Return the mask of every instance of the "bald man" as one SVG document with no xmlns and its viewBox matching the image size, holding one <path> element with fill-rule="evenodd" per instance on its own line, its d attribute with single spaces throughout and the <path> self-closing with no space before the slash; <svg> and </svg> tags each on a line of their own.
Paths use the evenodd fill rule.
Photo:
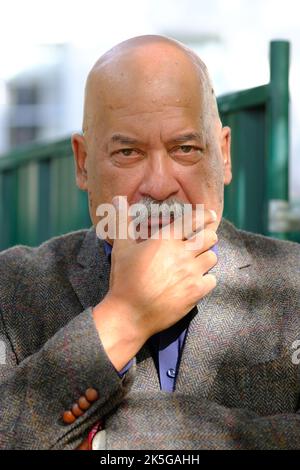
<svg viewBox="0 0 300 470">
<path fill-rule="evenodd" d="M 300 444 L 300 423 L 299 406 L 300 378 L 295 348 L 300 337 L 299 291 L 300 281 L 299 245 L 241 231 L 222 218 L 224 186 L 231 182 L 230 128 L 221 126 L 215 96 L 205 65 L 192 51 L 176 41 L 160 36 L 141 36 L 121 43 L 102 56 L 90 72 L 86 85 L 83 132 L 72 136 L 77 185 L 88 194 L 90 214 L 93 227 L 52 239 L 37 248 L 15 247 L 0 254 L 0 287 L 1 339 L 5 345 L 6 361 L 0 367 L 1 448 L 13 449 L 195 449 L 298 448 Z M 120 236 L 120 230 L 101 238 L 97 229 L 102 218 L 98 208 L 111 203 L 116 211 L 115 221 L 128 235 L 131 220 L 128 210 L 138 203 L 148 211 L 154 206 L 160 210 L 155 233 L 161 234 L 164 227 L 164 207 L 191 207 L 192 235 L 175 238 L 175 214 L 167 225 L 170 230 L 168 239 L 150 237 L 143 239 Z M 197 234 L 202 234 L 201 244 L 190 247 Z M 196 216 L 199 203 L 203 209 L 201 221 Z M 148 231 L 152 232 L 153 220 L 147 216 Z"/>
</svg>

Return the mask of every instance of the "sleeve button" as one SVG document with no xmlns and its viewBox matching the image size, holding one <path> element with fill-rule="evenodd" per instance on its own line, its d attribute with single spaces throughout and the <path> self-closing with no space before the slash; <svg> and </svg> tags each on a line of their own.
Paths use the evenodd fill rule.
<svg viewBox="0 0 300 470">
<path fill-rule="evenodd" d="M 83 415 L 84 412 L 80 408 L 78 404 L 79 403 L 75 403 L 72 407 L 72 412 L 74 415 L 74 416 L 78 417 L 82 415 Z"/>
<path fill-rule="evenodd" d="M 85 396 L 89 402 L 94 402 L 98 399 L 99 395 L 96 389 L 92 388 L 88 388 L 85 393 Z"/>
<path fill-rule="evenodd" d="M 69 410 L 67 411 L 65 411 L 63 415 L 63 419 L 64 423 L 69 424 L 73 424 L 71 423 L 75 422 L 76 418 L 73 413 Z"/>
<path fill-rule="evenodd" d="M 85 411 L 86 410 L 90 407 L 91 404 L 90 403 L 86 398 L 85 396 L 81 396 L 78 401 L 78 404 L 81 410 Z"/>
</svg>

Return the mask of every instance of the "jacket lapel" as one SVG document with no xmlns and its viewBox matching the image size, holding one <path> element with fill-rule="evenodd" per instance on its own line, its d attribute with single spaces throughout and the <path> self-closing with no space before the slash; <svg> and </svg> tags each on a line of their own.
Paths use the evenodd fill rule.
<svg viewBox="0 0 300 470">
<path fill-rule="evenodd" d="M 95 229 L 93 227 L 87 231 L 77 256 L 77 263 L 71 267 L 69 274 L 69 278 L 73 288 L 79 300 L 82 305 L 83 309 L 96 305 L 103 299 L 107 292 L 109 287 L 110 264 L 106 257 L 104 250 L 104 244 L 102 240 L 98 239 Z"/>
<path fill-rule="evenodd" d="M 136 376 L 133 383 L 131 390 L 134 391 L 144 390 L 155 391 L 160 391 L 160 384 L 158 375 L 153 358 L 152 359 L 151 352 L 149 346 L 147 342 L 136 355 Z"/>
<path fill-rule="evenodd" d="M 210 272 L 216 275 L 217 285 L 213 291 L 202 299 L 197 305 L 198 313 L 192 320 L 189 326 L 183 351 L 176 383 L 176 390 L 190 394 L 197 394 L 204 397 L 208 397 L 219 369 L 224 361 L 230 357 L 232 344 L 235 337 L 242 327 L 248 307 L 247 303 L 241 301 L 241 286 L 245 289 L 253 277 L 253 261 L 239 233 L 232 224 L 223 219 L 218 229 L 218 263 Z"/>
</svg>

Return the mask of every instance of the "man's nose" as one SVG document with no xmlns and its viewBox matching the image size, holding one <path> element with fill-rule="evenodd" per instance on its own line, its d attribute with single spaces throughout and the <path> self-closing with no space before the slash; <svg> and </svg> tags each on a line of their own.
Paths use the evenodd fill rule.
<svg viewBox="0 0 300 470">
<path fill-rule="evenodd" d="M 149 157 L 145 170 L 144 177 L 139 189 L 141 196 L 149 196 L 158 201 L 162 201 L 177 194 L 180 188 L 179 184 L 175 177 L 171 159 L 164 153 L 157 152 Z"/>
</svg>

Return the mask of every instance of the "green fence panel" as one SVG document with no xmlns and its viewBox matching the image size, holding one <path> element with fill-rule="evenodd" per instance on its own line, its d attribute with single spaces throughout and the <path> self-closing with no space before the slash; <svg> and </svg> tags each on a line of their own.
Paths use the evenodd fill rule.
<svg viewBox="0 0 300 470">
<path fill-rule="evenodd" d="M 54 235 L 65 233 L 71 230 L 76 230 L 91 225 L 88 213 L 87 199 L 86 194 L 78 190 L 75 184 L 75 176 L 73 159 L 69 156 L 65 156 L 59 159 L 52 159 L 50 171 L 51 179 L 50 208 L 51 234 Z"/>
<path fill-rule="evenodd" d="M 237 227 L 259 233 L 267 233 L 267 216 L 265 204 L 266 194 L 265 182 L 267 173 L 266 150 L 266 105 L 268 93 L 267 85 L 224 96 L 218 99 L 219 110 L 223 125 L 228 125 L 232 131 L 232 147 L 231 151 L 233 180 L 230 185 L 225 188 L 224 216 L 231 220 Z"/>
<path fill-rule="evenodd" d="M 18 187 L 17 180 L 17 173 L 12 169 L 4 170 L 0 175 L 0 194 L 1 200 L 0 207 L 1 205 L 0 214 L 1 218 L 0 229 L 0 249 L 2 249 L 14 245 L 18 242 L 18 233 L 17 224 L 18 220 L 17 207 Z"/>
<path fill-rule="evenodd" d="M 16 244 L 23 244 L 35 246 L 53 236 L 61 235 L 70 231 L 91 226 L 88 209 L 86 192 L 80 191 L 76 186 L 71 143 L 69 138 L 54 143 L 34 145 L 18 150 L 0 159 L 0 250 Z"/>
<path fill-rule="evenodd" d="M 39 201 L 38 194 L 38 179 L 39 175 L 38 170 L 38 163 L 34 162 L 30 162 L 18 167 L 16 170 L 18 189 L 17 198 L 17 233 L 21 235 L 24 244 L 35 244 L 38 242 L 37 237 L 39 220 L 38 222 L 38 205 Z"/>
</svg>

